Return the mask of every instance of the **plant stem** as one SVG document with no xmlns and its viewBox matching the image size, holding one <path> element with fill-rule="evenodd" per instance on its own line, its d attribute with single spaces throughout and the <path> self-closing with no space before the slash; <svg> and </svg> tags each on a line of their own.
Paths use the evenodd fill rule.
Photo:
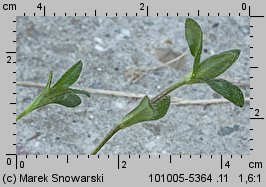
<svg viewBox="0 0 266 187">
<path fill-rule="evenodd" d="M 178 88 L 189 83 L 188 82 L 186 79 L 186 78 L 183 79 L 171 85 L 164 90 L 159 94 L 152 99 L 151 98 L 151 103 L 155 103 L 160 99 L 166 96 L 173 91 Z"/>
<path fill-rule="evenodd" d="M 115 127 L 110 130 L 104 138 L 91 153 L 91 155 L 93 155 L 97 154 L 97 153 L 106 143 L 114 134 L 120 130 L 120 123 L 119 123 L 115 125 Z"/>
<path fill-rule="evenodd" d="M 30 104 L 20 113 L 16 116 L 16 121 L 20 120 L 20 119 L 34 110 L 33 103 Z"/>
<path fill-rule="evenodd" d="M 186 76 L 181 80 L 171 85 L 159 94 L 152 99 L 151 102 L 151 103 L 155 103 L 160 99 L 167 95 L 176 89 L 184 85 L 189 84 L 192 82 L 190 77 L 191 77 L 189 73 L 187 76 Z M 126 123 L 126 121 L 124 122 L 120 122 L 116 124 L 114 128 L 110 130 L 106 136 L 104 138 L 96 147 L 91 153 L 91 155 L 95 155 L 107 142 L 115 133 L 121 129 L 120 127 L 122 123 Z"/>
</svg>

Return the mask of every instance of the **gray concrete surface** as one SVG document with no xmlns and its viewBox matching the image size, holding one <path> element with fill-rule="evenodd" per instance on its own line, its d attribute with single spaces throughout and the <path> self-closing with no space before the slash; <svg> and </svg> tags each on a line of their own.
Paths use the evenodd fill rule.
<svg viewBox="0 0 266 187">
<path fill-rule="evenodd" d="M 55 82 L 62 74 L 66 70 L 79 59 L 83 60 L 84 68 L 81 76 L 75 86 L 82 88 L 92 88 L 122 91 L 155 95 L 167 86 L 180 78 L 192 68 L 191 55 L 186 56 L 179 64 L 168 66 L 145 75 L 142 79 L 135 83 L 131 83 L 133 69 L 140 67 L 150 67 L 157 66 L 179 55 L 187 49 L 187 44 L 184 37 L 184 25 L 185 17 L 113 17 L 109 18 L 101 17 L 17 17 L 17 81 L 29 81 L 39 83 L 46 83 L 48 73 L 52 68 Z M 161 120 L 141 123 L 119 132 L 103 147 L 99 154 L 249 154 L 249 102 L 243 108 L 239 108 L 229 103 L 224 104 L 202 105 L 172 105 L 166 116 Z M 126 98 L 93 94 L 90 99 L 82 97 L 83 103 L 72 110 L 58 105 L 49 105 L 35 111 L 17 123 L 17 154 L 88 154 L 112 127 L 118 121 L 139 103 L 139 100 Z M 224 73 L 223 77 L 236 83 L 249 84 L 249 17 L 197 17 L 196 19 L 202 27 L 204 34 L 204 50 L 202 58 L 212 54 L 233 48 L 238 48 L 242 50 L 239 60 L 229 70 Z M 194 85 L 181 88 L 170 95 L 187 99 L 205 99 L 220 98 L 207 85 Z M 17 114 L 39 93 L 41 89 L 17 86 Z M 249 97 L 249 85 L 242 87 L 246 97 Z"/>
</svg>

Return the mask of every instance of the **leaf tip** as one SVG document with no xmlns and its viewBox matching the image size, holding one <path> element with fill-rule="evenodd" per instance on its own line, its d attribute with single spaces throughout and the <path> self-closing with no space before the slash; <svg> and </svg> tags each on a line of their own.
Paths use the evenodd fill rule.
<svg viewBox="0 0 266 187">
<path fill-rule="evenodd" d="M 186 18 L 185 23 L 186 25 L 190 23 L 194 23 L 198 24 L 194 19 L 190 18 Z"/>
<path fill-rule="evenodd" d="M 230 49 L 230 54 L 231 52 L 234 56 L 234 61 L 235 61 L 239 58 L 241 51 L 240 49 L 232 49 L 231 51 Z"/>
<path fill-rule="evenodd" d="M 51 86 L 53 75 L 53 73 L 51 69 L 48 75 L 48 79 L 47 83 L 45 87 L 45 89 L 48 89 L 49 90 Z"/>
<path fill-rule="evenodd" d="M 77 94 L 82 94 L 88 97 L 90 97 L 90 93 L 84 90 L 74 89 L 72 89 L 70 88 L 71 91 Z"/>
<path fill-rule="evenodd" d="M 80 59 L 79 59 L 76 64 L 79 65 L 83 66 L 81 65 L 83 65 L 83 61 Z"/>
<path fill-rule="evenodd" d="M 238 102 L 237 106 L 242 107 L 244 106 L 245 102 L 244 95 L 242 91 L 240 89 L 241 93 L 241 94 L 240 98 L 241 96 L 239 103 Z"/>
</svg>

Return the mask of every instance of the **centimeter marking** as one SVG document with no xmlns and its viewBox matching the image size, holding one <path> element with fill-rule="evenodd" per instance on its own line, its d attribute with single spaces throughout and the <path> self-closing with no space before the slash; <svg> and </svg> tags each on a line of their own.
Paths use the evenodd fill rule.
<svg viewBox="0 0 266 187">
<path fill-rule="evenodd" d="M 45 155 L 24 155 L 10 154 L 6 154 L 6 156 L 10 156 L 15 157 L 15 169 L 25 168 L 24 167 L 24 163 L 23 161 L 19 161 L 19 157 L 25 156 L 25 157 L 27 160 L 29 156 L 31 157 L 35 157 L 36 159 L 40 158 L 44 158 L 46 157 L 48 159 L 53 156 Z M 92 157 L 100 159 L 102 157 L 107 157 L 109 160 L 110 156 L 111 155 L 102 156 L 98 155 L 56 155 L 55 157 L 58 159 L 64 157 L 66 158 L 66 163 L 69 164 L 70 162 L 70 156 L 74 157 L 75 156 L 76 156 L 77 159 L 82 156 L 86 157 L 89 159 Z M 180 159 L 187 157 L 190 159 L 192 159 L 195 157 L 199 157 L 201 160 L 203 157 L 202 155 L 169 155 L 169 163 L 171 164 L 173 163 L 172 158 L 173 156 Z M 121 155 L 117 155 L 117 169 L 126 168 L 126 161 L 120 158 Z M 225 155 L 220 155 L 216 157 L 219 159 L 220 159 L 220 169 L 223 169 L 224 164 L 223 157 Z M 150 159 L 155 157 L 156 158 L 161 159 L 161 155 L 156 155 L 150 156 L 152 155 L 147 155 L 148 158 Z M 134 155 L 136 158 L 140 159 L 146 156 Z M 207 155 L 204 157 L 209 157 L 209 158 L 213 159 L 213 155 Z M 243 155 L 238 155 L 237 158 L 243 158 Z M 132 155 L 128 155 L 128 159 L 130 159 Z M 230 158 L 233 159 L 233 155 L 230 155 Z M 21 162 L 23 162 L 23 167 L 21 167 Z"/>
<path fill-rule="evenodd" d="M 262 18 L 265 16 L 261 15 L 251 15 L 251 8 L 252 7 L 248 6 L 248 16 L 251 18 Z M 46 6 L 43 6 L 43 16 L 46 16 Z M 149 16 L 149 6 L 146 6 L 146 16 Z M 145 10 L 145 9 L 144 10 L 144 3 L 140 3 L 141 6 L 142 4 L 142 8 L 140 8 L 141 11 Z M 94 12 L 94 16 L 97 16 L 97 11 L 95 8 Z M 247 3 L 242 3 L 242 9 L 244 10 L 246 10 L 246 7 L 245 9 L 243 8 L 243 4 L 245 4 L 245 8 Z M 200 10 L 197 10 L 197 16 L 200 16 Z M 33 16 L 36 16 L 36 14 L 34 11 Z M 53 16 L 56 16 L 56 14 L 54 11 Z M 166 16 L 169 16 L 169 14 L 167 11 Z M 177 11 L 176 16 L 179 16 L 179 14 Z M 125 17 L 126 16 L 128 16 L 128 13 L 125 13 Z M 77 13 L 74 13 L 74 16 L 77 16 Z M 87 13 L 84 13 L 84 16 L 87 16 Z M 118 13 L 115 13 L 115 16 L 118 16 Z M 187 16 L 190 16 L 190 13 L 187 13 Z M 210 13 L 207 13 L 208 16 L 211 16 Z M 220 13 L 217 13 L 217 16 L 220 16 Z M 231 16 L 231 13 L 228 13 L 228 16 Z M 241 13 L 238 13 L 238 16 L 241 16 Z M 23 16 L 26 16 L 26 13 L 24 13 Z M 108 13 L 105 13 L 106 16 L 108 16 Z M 138 13 L 136 13 L 135 16 L 138 16 Z M 157 16 L 159 16 L 159 13 L 156 13 Z M 63 14 L 66 16 L 67 16 L 67 13 Z M 123 16 L 124 16 L 124 15 L 120 15 Z M 17 31 L 12 31 L 15 32 Z M 163 16 L 165 16 L 164 14 Z M 251 37 L 253 37 L 252 35 Z"/>
<path fill-rule="evenodd" d="M 120 155 L 117 155 L 117 168 L 119 169 L 124 168 L 126 167 L 120 164 L 126 161 L 121 161 Z M 15 168 L 18 169 L 18 165 L 19 163 L 17 154 L 6 154 L 6 156 L 15 156 Z M 265 16 L 255 16 L 251 15 L 251 8 L 252 7 L 248 6 L 248 14 L 250 18 L 262 18 Z M 262 120 L 265 118 L 263 117 L 250 117 L 250 120 Z M 223 169 L 223 155 L 220 155 L 220 168 Z M 43 16 L 46 16 L 46 6 L 43 6 Z M 146 16 L 149 16 L 149 6 L 146 6 Z M 169 163 L 172 163 L 172 156 L 179 156 L 177 155 L 169 155 Z M 70 161 L 69 155 L 66 155 L 66 163 L 69 163 Z M 16 51 L 9 51 L 5 53 L 8 54 L 16 54 Z M 253 69 L 257 69 L 260 67 L 256 66 L 252 66 L 249 68 Z M 95 8 L 94 12 L 94 16 L 97 16 L 97 11 Z M 200 16 L 200 10 L 197 10 L 197 16 Z M 10 102 L 11 105 L 16 105 L 16 102 Z M 180 160 L 184 155 L 179 155 Z M 254 35 L 250 35 L 250 39 L 254 37 Z M 192 156 L 193 155 L 188 155 L 191 160 Z M 250 50 L 251 49 L 255 48 L 252 46 L 250 46 Z M 250 76 L 250 80 L 251 79 L 255 78 L 252 76 Z M 250 128 L 250 132 L 251 131 L 255 130 L 252 128 Z M 250 138 L 250 142 L 251 141 L 255 140 L 252 138 Z M 250 27 L 251 29 L 255 26 L 251 25 Z M 100 159 L 100 155 L 96 155 L 98 159 L 99 157 Z M 49 157 L 49 155 L 46 155 L 47 160 Z M 131 155 L 128 155 L 129 160 L 131 157 Z M 141 155 L 138 155 L 139 160 L 141 157 Z M 210 155 L 211 160 L 213 157 L 213 155 Z M 34 12 L 33 16 L 36 16 L 36 13 Z M 77 16 L 77 13 L 74 13 L 74 16 Z M 115 16 L 118 16 L 118 13 L 115 13 Z M 128 13 L 125 13 L 125 16 L 128 16 Z M 250 56 L 250 59 L 253 59 L 253 56 Z M 35 155 L 36 159 L 38 158 L 38 155 Z M 161 157 L 159 154 L 158 156 L 159 160 Z M 199 155 L 199 158 L 202 158 L 202 155 Z M 15 33 L 16 33 L 16 30 L 11 31 Z M 22 15 L 26 16 L 26 12 Z M 87 12 L 83 15 L 87 16 Z M 104 15 L 108 16 L 108 12 Z M 159 12 L 155 15 L 159 16 Z M 168 12 L 167 14 L 166 12 L 166 16 L 169 16 Z M 220 16 L 220 12 L 216 15 Z M 12 23 L 16 23 L 15 19 Z M 16 122 L 12 123 L 12 124 L 16 125 Z M 12 136 L 16 136 L 15 132 Z M 250 148 L 250 152 L 254 149 Z M 75 157 L 79 158 L 79 154 Z M 87 158 L 90 158 L 91 154 L 90 156 L 89 154 Z M 107 158 L 110 158 L 109 154 L 108 156 L 107 154 Z M 244 156 L 240 155 L 240 159 Z M 56 13 L 54 13 L 53 16 L 56 16 Z M 179 16 L 179 13 L 177 13 L 176 16 Z M 190 16 L 190 13 L 187 13 L 188 16 Z M 228 16 L 231 16 L 231 13 L 229 13 Z M 16 43 L 16 40 L 14 40 L 13 43 Z M 28 158 L 28 155 L 25 155 L 26 158 Z M 59 155 L 57 155 L 56 158 L 59 158 Z M 151 155 L 148 155 L 149 158 L 151 158 Z M 233 158 L 233 155 L 231 155 L 230 158 Z M 144 10 L 144 8 L 143 8 L 139 10 Z M 67 16 L 67 13 L 65 13 L 65 16 Z M 136 13 L 136 16 L 138 16 L 138 13 Z M 210 16 L 210 13 L 208 13 L 208 16 Z M 17 72 L 13 72 L 14 75 Z M 13 113 L 14 116 L 17 113 Z M 16 146 L 16 143 L 12 145 Z M 238 15 L 241 16 L 240 12 Z M 13 94 L 16 95 L 15 91 Z M 16 63 L 15 61 L 12 63 Z M 251 110 L 254 108 L 250 108 Z M 254 88 L 249 88 L 252 89 Z M 252 99 L 254 98 L 249 98 Z"/>
</svg>

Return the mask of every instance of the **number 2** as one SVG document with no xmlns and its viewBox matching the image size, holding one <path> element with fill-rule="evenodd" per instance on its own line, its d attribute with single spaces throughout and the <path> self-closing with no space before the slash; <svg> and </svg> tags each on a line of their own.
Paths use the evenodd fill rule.
<svg viewBox="0 0 266 187">
<path fill-rule="evenodd" d="M 140 3 L 140 7 L 141 5 L 140 10 L 144 10 L 144 3 Z"/>
<path fill-rule="evenodd" d="M 11 63 L 11 56 L 7 56 L 7 60 L 8 58 L 7 63 Z"/>
</svg>

